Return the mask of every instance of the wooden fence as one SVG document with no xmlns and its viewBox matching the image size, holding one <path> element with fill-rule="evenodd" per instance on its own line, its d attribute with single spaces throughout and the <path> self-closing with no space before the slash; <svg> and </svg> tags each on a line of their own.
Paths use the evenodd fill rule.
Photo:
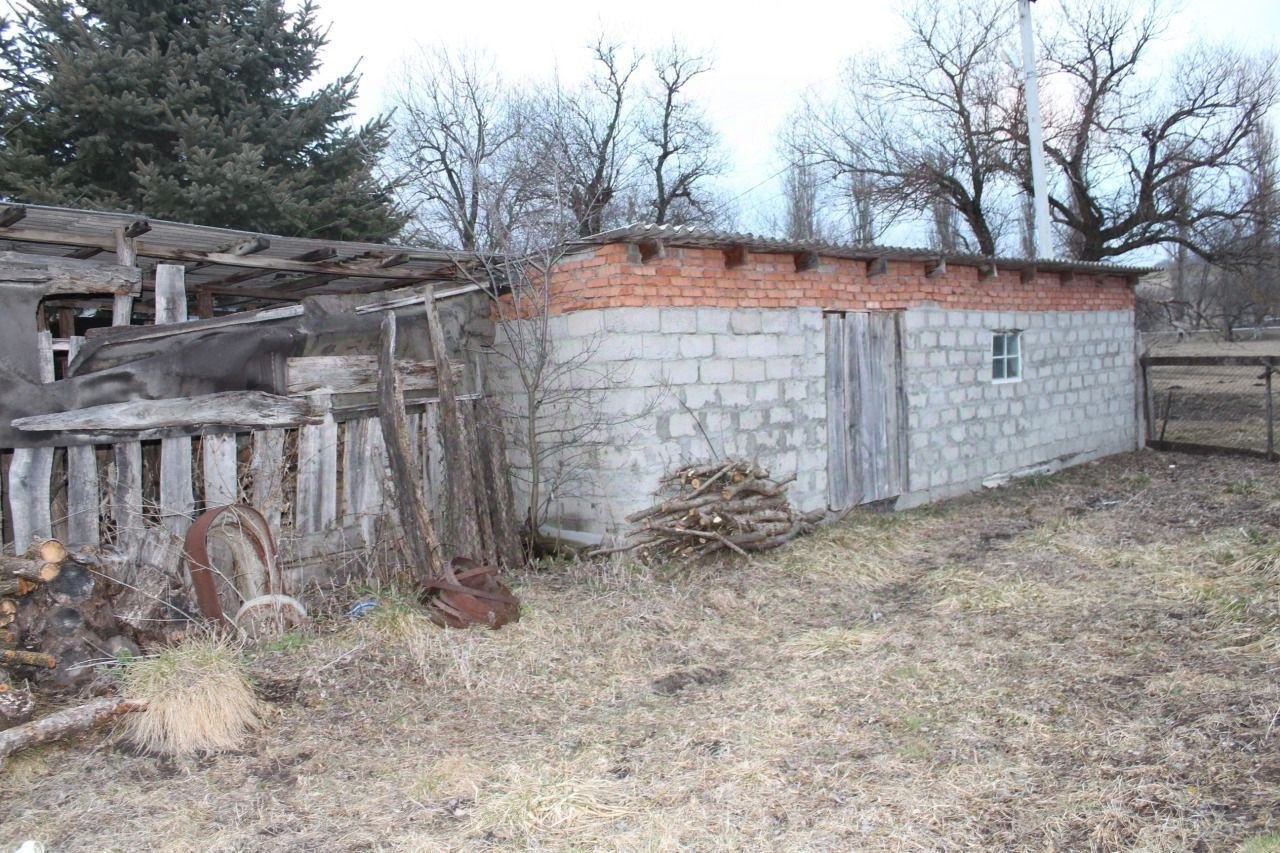
<svg viewBox="0 0 1280 853">
<path fill-rule="evenodd" d="M 1277 462 L 1273 378 L 1280 365 L 1280 357 L 1256 355 L 1146 355 L 1141 360 L 1147 444 L 1154 449 L 1195 453 L 1224 452 L 1262 457 Z"/>
<path fill-rule="evenodd" d="M 73 545 L 113 545 L 126 548 L 150 526 L 164 525 L 181 537 L 198 514 L 210 507 L 242 502 L 255 506 L 268 520 L 295 590 L 303 580 L 359 562 L 394 535 L 397 526 L 391 474 L 380 421 L 371 409 L 335 410 L 332 393 L 372 390 L 377 380 L 376 356 L 289 358 L 290 395 L 308 406 L 306 422 L 290 428 L 237 429 L 213 422 L 202 425 L 198 435 L 174 435 L 146 440 L 124 437 L 91 444 L 0 449 L 0 510 L 5 543 L 20 549 L 37 536 L 54 536 Z M 440 407 L 437 400 L 417 400 L 408 404 L 409 445 L 420 466 L 429 504 L 444 518 L 441 527 L 446 546 L 462 524 L 461 511 L 440 512 L 449 506 Z M 465 395 L 457 397 L 462 436 L 470 437 L 469 453 L 486 481 L 505 468 L 505 460 L 488 456 L 502 451 L 500 427 L 482 399 Z M 156 324 L 177 323 L 187 320 L 182 266 L 158 265 L 156 277 Z M 43 381 L 54 381 L 62 360 L 73 359 L 84 338 L 56 339 L 43 330 L 38 337 Z M 397 370 L 412 388 L 414 376 L 434 375 L 433 364 L 397 362 Z M 131 313 L 128 302 L 117 298 L 115 326 Z"/>
</svg>

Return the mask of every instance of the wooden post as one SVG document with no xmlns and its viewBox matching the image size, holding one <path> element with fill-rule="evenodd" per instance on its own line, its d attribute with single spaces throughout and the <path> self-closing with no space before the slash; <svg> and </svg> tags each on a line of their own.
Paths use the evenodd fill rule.
<svg viewBox="0 0 1280 853">
<path fill-rule="evenodd" d="M 117 264 L 124 266 L 136 266 L 136 251 L 133 238 L 126 236 L 125 227 L 121 226 L 115 229 Z M 125 326 L 131 324 L 133 297 L 129 295 L 114 295 L 112 326 Z"/>
<path fill-rule="evenodd" d="M 1144 416 L 1146 424 L 1146 440 L 1148 444 L 1155 440 L 1155 416 L 1154 395 L 1150 373 L 1150 366 L 1144 358 L 1141 369 Z"/>
<path fill-rule="evenodd" d="M 177 536 L 183 537 L 194 517 L 192 439 L 186 436 L 161 440 L 160 507 L 162 523 Z M 159 263 L 156 267 L 155 294 L 155 325 L 185 322 L 188 318 L 184 271 L 183 266 Z"/>
<path fill-rule="evenodd" d="M 407 542 L 407 550 L 414 563 L 414 577 L 421 579 L 439 578 L 445 574 L 439 538 L 425 499 L 423 486 L 418 475 L 418 463 L 412 454 L 407 432 L 407 420 L 401 383 L 395 367 L 396 321 L 394 312 L 389 310 L 383 318 L 380 354 L 379 421 L 391 464 L 397 497 L 396 506 Z"/>
<path fill-rule="evenodd" d="M 1268 361 L 1265 372 L 1266 416 L 1267 420 L 1266 439 L 1266 445 L 1267 457 L 1269 461 L 1276 461 L 1274 438 L 1274 407 L 1272 389 L 1272 377 L 1274 370 L 1273 365 Z"/>
<path fill-rule="evenodd" d="M 451 370 L 439 368 L 437 375 L 439 390 L 441 431 L 447 456 L 446 469 L 450 516 L 456 532 L 454 546 L 458 554 L 475 558 L 483 551 L 477 515 L 476 481 L 467 447 Z M 432 292 L 428 287 L 425 304 L 429 341 L 437 365 L 449 365 L 448 351 L 441 322 Z"/>
<path fill-rule="evenodd" d="M 97 457 L 95 449 L 91 444 L 67 447 L 68 504 L 68 543 L 74 546 L 89 545 L 96 547 L 100 544 L 100 502 Z M 75 358 L 84 341 L 84 337 L 74 336 L 69 339 L 68 362 Z"/>
<path fill-rule="evenodd" d="M 114 474 L 111 481 L 110 492 L 112 517 L 115 523 L 117 545 L 128 548 L 142 537 L 142 475 L 141 444 L 135 441 L 115 444 L 112 448 Z M 136 267 L 137 256 L 133 238 L 126 235 L 125 226 L 115 228 L 117 263 L 122 266 Z M 133 296 L 118 294 L 114 296 L 112 326 L 126 326 L 131 324 L 133 303 Z"/>
</svg>

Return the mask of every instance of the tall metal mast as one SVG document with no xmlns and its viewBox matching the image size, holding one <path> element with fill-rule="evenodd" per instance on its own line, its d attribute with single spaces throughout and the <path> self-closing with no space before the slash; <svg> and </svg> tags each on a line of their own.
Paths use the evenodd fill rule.
<svg viewBox="0 0 1280 853">
<path fill-rule="evenodd" d="M 1035 254 L 1039 257 L 1053 257 L 1055 253 L 1052 235 L 1047 192 L 1047 183 L 1044 160 L 1043 137 L 1035 63 L 1035 54 L 1030 5 L 1033 0 L 1017 0 L 1018 4 L 1022 38 L 1024 87 L 1029 138 L 1033 194 Z"/>
</svg>

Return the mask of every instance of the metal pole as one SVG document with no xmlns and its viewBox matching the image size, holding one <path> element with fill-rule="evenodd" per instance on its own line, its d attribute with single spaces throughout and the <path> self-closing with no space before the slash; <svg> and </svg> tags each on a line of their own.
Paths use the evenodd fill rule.
<svg viewBox="0 0 1280 853">
<path fill-rule="evenodd" d="M 1030 7 L 1031 0 L 1018 0 L 1023 54 L 1024 87 L 1028 127 L 1033 193 L 1035 250 L 1038 257 L 1049 258 L 1055 255 L 1051 229 L 1044 160 L 1043 135 L 1035 63 L 1035 52 Z"/>
</svg>

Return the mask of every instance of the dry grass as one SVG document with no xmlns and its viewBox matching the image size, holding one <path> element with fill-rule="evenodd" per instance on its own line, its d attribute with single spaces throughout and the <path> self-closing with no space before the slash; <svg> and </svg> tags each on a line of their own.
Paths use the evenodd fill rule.
<svg viewBox="0 0 1280 853">
<path fill-rule="evenodd" d="M 126 739 L 140 749 L 160 755 L 178 756 L 234 750 L 242 746 L 248 734 L 257 727 L 262 709 L 245 674 L 238 650 L 225 641 L 214 638 L 197 638 L 146 657 L 132 659 L 120 667 L 119 678 L 124 695 L 144 700 L 148 703 L 146 712 L 127 715 L 123 720 L 123 732 Z"/>
<path fill-rule="evenodd" d="M 527 605 L 522 621 L 498 631 L 440 632 L 413 603 L 390 598 L 361 621 L 336 617 L 302 638 L 252 650 L 252 667 L 301 676 L 299 698 L 278 706 L 243 751 L 176 760 L 61 745 L 16 756 L 0 781 L 0 843 L 36 837 L 54 849 L 373 850 L 1190 850 L 1273 849 L 1280 826 L 1280 692 L 1275 649 L 1257 642 L 1272 625 L 1278 473 L 1260 462 L 1138 454 L 897 516 L 854 514 L 839 526 L 749 565 L 641 566 L 621 560 L 548 566 L 513 579 Z"/>
</svg>

